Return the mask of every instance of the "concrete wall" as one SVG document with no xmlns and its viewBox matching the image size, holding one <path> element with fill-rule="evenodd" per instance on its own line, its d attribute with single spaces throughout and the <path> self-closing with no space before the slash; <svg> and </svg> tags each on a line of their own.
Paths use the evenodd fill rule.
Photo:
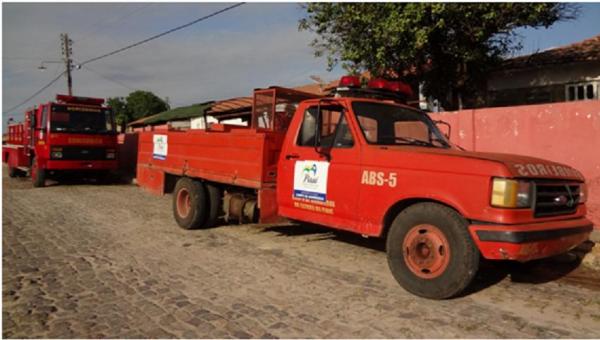
<svg viewBox="0 0 600 340">
<path fill-rule="evenodd" d="M 522 154 L 552 160 L 570 165 L 581 171 L 585 177 L 589 187 L 588 216 L 594 221 L 596 228 L 600 227 L 600 100 L 492 108 L 430 114 L 434 120 L 442 120 L 452 124 L 451 141 L 469 150 Z"/>
</svg>

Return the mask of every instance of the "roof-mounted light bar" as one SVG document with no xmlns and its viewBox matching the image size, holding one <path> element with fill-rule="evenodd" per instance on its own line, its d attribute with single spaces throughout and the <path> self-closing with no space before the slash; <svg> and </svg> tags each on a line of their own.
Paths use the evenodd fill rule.
<svg viewBox="0 0 600 340">
<path fill-rule="evenodd" d="M 78 104 L 97 105 L 101 105 L 104 103 L 104 99 L 101 98 L 83 97 L 72 96 L 59 94 L 55 97 L 58 102 L 73 104 Z"/>
<path fill-rule="evenodd" d="M 357 88 L 361 86 L 361 82 L 359 77 L 357 76 L 344 76 L 340 79 L 338 87 L 342 87 Z"/>
<path fill-rule="evenodd" d="M 399 81 L 389 81 L 382 78 L 374 78 L 369 81 L 364 91 L 369 90 L 384 93 L 391 93 L 403 95 L 407 97 L 412 97 L 414 93 L 409 85 L 403 82 Z M 344 76 L 339 80 L 338 90 L 342 90 L 342 88 L 357 90 L 361 90 L 361 82 L 359 76 Z"/>
</svg>

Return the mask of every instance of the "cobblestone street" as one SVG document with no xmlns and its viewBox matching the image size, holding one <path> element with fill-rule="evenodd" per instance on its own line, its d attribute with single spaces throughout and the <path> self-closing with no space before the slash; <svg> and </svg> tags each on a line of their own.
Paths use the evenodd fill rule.
<svg viewBox="0 0 600 340">
<path fill-rule="evenodd" d="M 536 267 L 502 264 L 483 269 L 470 294 L 453 300 L 429 301 L 411 295 L 398 286 L 388 270 L 382 241 L 313 226 L 263 225 L 223 226 L 206 230 L 186 231 L 178 228 L 172 217 L 170 196 L 155 197 L 132 185 L 61 184 L 34 190 L 28 178 L 4 179 L 3 191 L 3 337 L 150 338 L 182 337 L 186 338 L 315 337 L 357 338 L 434 337 L 600 338 L 600 274 L 597 267 L 548 261 Z M 583 263 L 594 264 L 589 256 L 600 256 L 596 246 Z"/>
</svg>

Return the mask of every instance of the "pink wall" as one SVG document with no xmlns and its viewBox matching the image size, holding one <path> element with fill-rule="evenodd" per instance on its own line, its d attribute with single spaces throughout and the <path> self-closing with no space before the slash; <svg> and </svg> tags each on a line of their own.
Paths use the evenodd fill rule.
<svg viewBox="0 0 600 340">
<path fill-rule="evenodd" d="M 435 120 L 442 120 L 451 124 L 451 141 L 469 150 L 522 154 L 551 160 L 570 165 L 581 171 L 585 177 L 589 187 L 588 216 L 594 221 L 596 228 L 600 228 L 600 100 L 588 101 L 519 106 L 458 111 L 454 112 L 432 113 L 431 117 Z"/>
</svg>

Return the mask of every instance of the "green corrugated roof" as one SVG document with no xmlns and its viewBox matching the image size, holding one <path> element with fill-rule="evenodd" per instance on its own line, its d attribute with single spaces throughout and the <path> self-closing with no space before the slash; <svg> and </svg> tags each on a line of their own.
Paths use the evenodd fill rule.
<svg viewBox="0 0 600 340">
<path fill-rule="evenodd" d="M 213 102 L 205 102 L 207 103 L 194 104 L 189 106 L 181 107 L 162 112 L 139 121 L 135 122 L 137 126 L 138 125 L 154 125 L 164 123 L 170 121 L 189 119 L 195 117 L 199 117 L 203 115 L 205 111 L 211 107 Z"/>
</svg>

